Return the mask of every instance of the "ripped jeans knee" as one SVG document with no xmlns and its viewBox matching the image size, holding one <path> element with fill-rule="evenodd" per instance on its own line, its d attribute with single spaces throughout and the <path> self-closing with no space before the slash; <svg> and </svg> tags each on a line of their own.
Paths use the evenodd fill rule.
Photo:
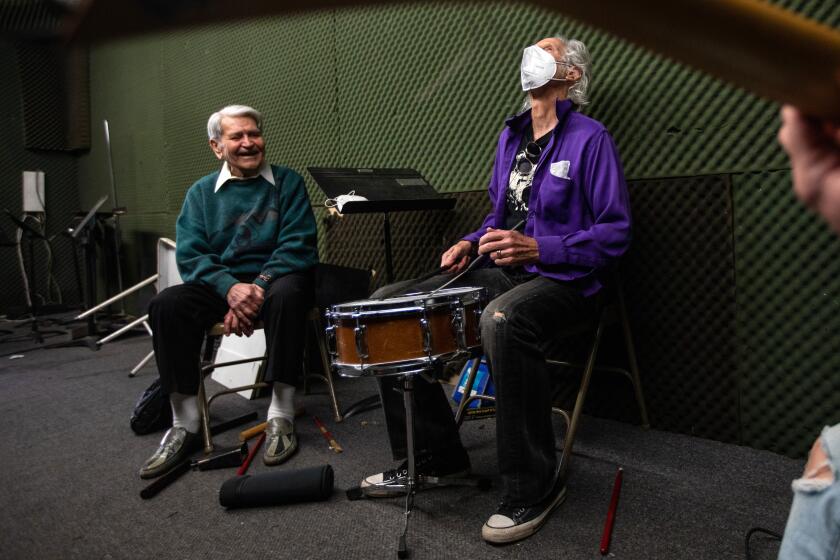
<svg viewBox="0 0 840 560">
<path fill-rule="evenodd" d="M 480 327 L 482 334 L 482 339 L 487 340 L 494 335 L 497 329 L 504 327 L 507 321 L 507 313 L 505 309 L 495 304 L 495 302 L 491 302 L 484 310 L 481 316 L 480 323 Z"/>
<path fill-rule="evenodd" d="M 791 485 L 794 492 L 794 497 L 779 554 L 779 560 L 822 559 L 833 559 L 840 558 L 840 481 L 838 481 L 838 471 L 840 467 L 840 424 L 824 429 L 812 448 L 802 477 L 793 481 Z"/>
<path fill-rule="evenodd" d="M 836 466 L 832 465 L 831 461 L 823 443 L 823 437 L 822 436 L 815 441 L 809 454 L 809 458 L 804 470 L 802 477 L 793 481 L 792 486 L 792 490 L 809 493 L 821 491 L 829 487 L 835 480 L 835 472 Z"/>
</svg>

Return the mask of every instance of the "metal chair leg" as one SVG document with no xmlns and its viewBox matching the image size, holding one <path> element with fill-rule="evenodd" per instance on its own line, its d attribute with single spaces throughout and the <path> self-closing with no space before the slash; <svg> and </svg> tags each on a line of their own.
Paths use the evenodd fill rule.
<svg viewBox="0 0 840 560">
<path fill-rule="evenodd" d="M 574 442 L 580 421 L 580 417 L 590 381 L 594 368 L 597 354 L 604 328 L 604 317 L 603 313 L 597 327 L 592 347 L 589 354 L 584 372 L 583 373 L 580 386 L 574 408 L 572 412 L 567 431 L 564 441 L 564 445 L 560 460 L 560 472 L 561 476 L 565 476 L 567 472 L 569 463 L 572 456 L 572 451 Z"/>
<path fill-rule="evenodd" d="M 636 356 L 635 347 L 629 322 L 623 291 L 620 285 L 616 285 L 617 302 L 623 334 L 624 341 L 631 374 L 631 379 L 640 413 L 642 427 L 649 430 L 650 424 L 646 404 L 642 389 L 639 370 Z"/>
<path fill-rule="evenodd" d="M 203 371 L 200 376 L 197 400 L 198 401 L 199 413 L 205 455 L 213 452 L 213 447 L 210 430 L 209 419 L 209 405 L 207 401 L 206 394 Z"/>
<path fill-rule="evenodd" d="M 200 422 L 205 454 L 212 453 L 213 447 L 210 431 L 209 410 L 207 399 L 205 384 L 205 376 L 209 374 L 213 369 L 212 365 L 213 353 L 217 337 L 209 335 L 205 337 L 205 343 L 203 351 L 203 357 L 199 371 L 199 383 L 197 399 L 198 402 Z"/>
<path fill-rule="evenodd" d="M 312 323 L 315 332 L 319 353 L 324 374 L 324 378 L 327 384 L 334 415 L 336 422 L 342 422 L 343 418 L 339 406 L 335 390 L 329 356 L 325 341 L 323 337 L 323 332 L 320 328 L 320 324 L 316 321 Z"/>
<path fill-rule="evenodd" d="M 311 311 L 307 320 L 312 330 L 312 333 L 315 338 L 322 369 L 323 375 L 306 371 L 306 367 L 308 364 L 306 357 L 308 347 L 304 357 L 304 393 L 308 395 L 308 377 L 314 377 L 323 381 L 327 386 L 328 391 L 334 416 L 336 422 L 342 422 L 344 418 L 340 410 L 335 390 L 334 382 L 331 369 L 329 355 L 323 335 L 319 320 L 320 313 L 317 308 Z"/>
</svg>

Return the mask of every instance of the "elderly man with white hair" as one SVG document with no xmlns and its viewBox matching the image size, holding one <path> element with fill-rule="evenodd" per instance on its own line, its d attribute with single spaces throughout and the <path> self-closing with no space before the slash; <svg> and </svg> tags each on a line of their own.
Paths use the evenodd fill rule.
<svg viewBox="0 0 840 560">
<path fill-rule="evenodd" d="M 565 496 L 565 481 L 559 474 L 551 414 L 552 400 L 551 380 L 545 364 L 546 344 L 568 325 L 595 313 L 594 296 L 602 289 L 605 271 L 626 251 L 630 240 L 630 207 L 621 164 L 611 136 L 602 124 L 576 111 L 585 102 L 590 73 L 590 56 L 583 42 L 554 37 L 544 39 L 524 49 L 520 71 L 521 83 L 528 96 L 527 110 L 507 120 L 499 138 L 489 188 L 492 209 L 479 229 L 465 236 L 441 256 L 441 267 L 451 274 L 462 271 L 476 255 L 488 255 L 489 266 L 469 271 L 452 286 L 485 286 L 492 300 L 481 316 L 481 339 L 496 386 L 498 466 L 502 484 L 500 505 L 482 527 L 482 537 L 490 543 L 506 543 L 526 538 L 539 529 Z M 416 470 L 420 476 L 456 476 L 470 470 L 469 458 L 461 443 L 448 400 L 440 384 L 417 380 L 414 389 Z M 386 420 L 395 461 L 407 456 L 404 412 L 397 382 L 386 376 L 380 380 Z M 366 477 L 361 483 L 362 492 L 373 498 L 398 494 L 394 486 L 407 480 L 407 462 L 398 467 Z M 382 297 L 437 288 L 449 278 L 443 275 L 418 284 L 403 283 L 385 287 L 376 295 Z"/>
<path fill-rule="evenodd" d="M 315 221 L 302 177 L 287 167 L 267 164 L 260 112 L 243 105 L 230 105 L 210 116 L 207 127 L 210 147 L 217 158 L 223 162 L 221 169 L 196 181 L 189 189 L 176 225 L 176 261 L 184 283 L 162 291 L 150 302 L 149 311 L 155 355 L 163 389 L 169 396 L 173 414 L 173 426 L 165 435 L 156 451 L 139 470 L 142 478 L 154 478 L 167 472 L 200 446 L 197 394 L 199 381 L 199 355 L 206 328 L 223 320 L 225 333 L 250 336 L 258 319 L 263 321 L 267 346 L 266 381 L 273 382 L 272 399 L 267 414 L 265 464 L 281 464 L 297 450 L 293 401 L 295 386 L 302 363 L 306 314 L 314 299 L 313 271 L 318 259 Z"/>
</svg>

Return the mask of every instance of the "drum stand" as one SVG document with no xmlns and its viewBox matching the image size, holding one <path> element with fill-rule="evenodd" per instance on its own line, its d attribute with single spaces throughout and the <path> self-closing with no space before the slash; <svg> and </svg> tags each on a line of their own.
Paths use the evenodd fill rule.
<svg viewBox="0 0 840 560">
<path fill-rule="evenodd" d="M 389 485 L 388 488 L 406 493 L 404 517 L 405 521 L 403 531 L 399 538 L 398 557 L 402 559 L 408 557 L 409 553 L 406 542 L 409 521 L 416 492 L 421 488 L 451 486 L 473 486 L 485 491 L 490 488 L 490 479 L 443 477 L 437 477 L 417 475 L 416 470 L 414 438 L 414 403 L 413 399 L 414 377 L 417 373 L 409 373 L 402 376 L 403 395 L 406 418 L 406 431 L 408 474 L 406 483 Z"/>
</svg>

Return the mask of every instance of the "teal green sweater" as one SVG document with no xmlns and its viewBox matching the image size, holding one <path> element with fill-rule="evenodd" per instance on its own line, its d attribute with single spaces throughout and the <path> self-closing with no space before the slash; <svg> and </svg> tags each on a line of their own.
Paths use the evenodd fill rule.
<svg viewBox="0 0 840 560">
<path fill-rule="evenodd" d="M 223 299 L 234 284 L 241 281 L 250 281 L 266 289 L 272 280 L 287 273 L 309 269 L 318 262 L 316 229 L 314 217 L 302 177 L 288 168 L 271 165 L 276 187 L 260 176 L 243 181 L 229 181 L 214 193 L 214 188 L 219 172 L 201 178 L 189 188 L 176 225 L 176 256 L 179 272 L 184 282 L 205 284 L 212 287 Z M 265 276 L 268 281 L 256 276 Z"/>
</svg>

